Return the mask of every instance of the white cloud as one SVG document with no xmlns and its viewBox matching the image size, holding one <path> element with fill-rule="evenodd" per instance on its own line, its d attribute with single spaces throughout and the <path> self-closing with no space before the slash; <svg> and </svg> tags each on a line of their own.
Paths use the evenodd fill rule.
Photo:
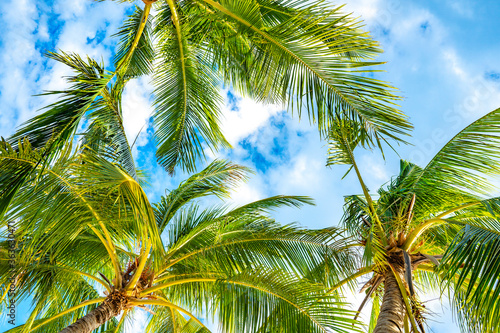
<svg viewBox="0 0 500 333">
<path fill-rule="evenodd" d="M 240 185 L 232 191 L 230 199 L 225 202 L 228 203 L 233 207 L 241 206 L 249 203 L 255 201 L 265 198 L 265 196 L 262 192 L 262 185 L 259 178 L 255 178 L 248 183 L 244 183 Z"/>
<path fill-rule="evenodd" d="M 148 140 L 147 130 L 149 123 L 149 119 L 152 115 L 153 109 L 151 105 L 150 99 L 152 88 L 149 82 L 149 78 L 145 77 L 137 80 L 133 80 L 128 83 L 123 94 L 122 105 L 123 120 L 126 134 L 131 145 L 137 137 L 135 148 L 147 144 Z M 140 132 L 141 133 L 138 138 L 137 136 Z"/>
<path fill-rule="evenodd" d="M 32 6 L 28 0 L 18 1 L 4 2 L 0 5 L 4 27 L 0 38 L 2 45 L 7 47 L 8 52 L 2 52 L 0 58 L 3 65 L 0 69 L 0 86 L 2 109 L 0 116 L 0 130 L 2 130 L 2 136 L 13 133 L 13 127 L 18 124 L 20 118 L 24 120 L 28 119 L 24 115 L 30 108 L 30 99 L 29 97 L 32 92 L 33 83 L 39 74 L 39 71 L 26 71 L 27 64 L 30 63 L 34 66 L 39 66 L 41 58 L 38 52 L 35 48 L 35 44 L 37 37 L 35 33 L 37 25 L 36 21 L 38 17 L 36 6 Z M 19 109 L 19 114 L 14 111 Z"/>
<path fill-rule="evenodd" d="M 376 18 L 379 14 L 382 9 L 383 11 L 383 4 L 381 0 L 357 0 L 353 1 L 350 1 L 345 5 L 344 12 L 353 13 L 354 17 L 362 16 L 360 17 L 366 21 L 370 21 Z"/>
<path fill-rule="evenodd" d="M 474 15 L 474 9 L 475 3 L 470 1 L 452 0 L 447 0 L 445 3 L 454 11 L 458 14 L 466 18 L 472 18 Z"/>
<path fill-rule="evenodd" d="M 235 95 L 238 100 L 237 109 L 233 109 L 227 97 L 226 97 L 224 106 L 222 110 L 221 127 L 226 138 L 233 146 L 242 139 L 255 132 L 259 128 L 264 125 L 269 118 L 284 109 L 281 107 L 276 105 L 259 103 L 249 98 Z M 227 96 L 227 89 L 223 94 Z"/>
<path fill-rule="evenodd" d="M 374 190 L 378 188 L 383 184 L 390 180 L 391 174 L 389 174 L 386 164 L 383 160 L 382 156 L 378 153 L 370 154 L 364 153 L 358 158 L 357 163 L 360 167 L 361 172 L 365 182 L 370 189 Z"/>
<path fill-rule="evenodd" d="M 467 77 L 467 76 L 459 58 L 456 52 L 453 50 L 448 49 L 443 51 L 443 57 L 445 61 L 448 65 L 452 72 L 455 76 L 463 81 L 466 81 Z"/>
<path fill-rule="evenodd" d="M 109 65 L 109 60 L 112 54 L 112 50 L 109 47 L 111 41 L 110 36 L 117 31 L 123 20 L 124 12 L 126 7 L 112 2 L 106 2 L 98 3 L 81 0 L 76 1 L 69 7 L 66 1 L 60 0 L 54 5 L 55 13 L 60 14 L 64 22 L 57 44 L 57 48 L 67 52 L 73 52 L 82 55 L 88 55 L 98 60 L 104 59 L 105 63 Z"/>
</svg>

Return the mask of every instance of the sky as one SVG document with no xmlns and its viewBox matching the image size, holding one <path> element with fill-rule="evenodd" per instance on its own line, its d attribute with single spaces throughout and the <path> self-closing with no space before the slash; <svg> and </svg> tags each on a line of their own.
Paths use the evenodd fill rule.
<svg viewBox="0 0 500 333">
<path fill-rule="evenodd" d="M 500 2 L 493 0 L 474 1 L 458 0 L 345 0 L 344 12 L 351 12 L 365 21 L 366 27 L 386 52 L 377 59 L 388 62 L 378 76 L 399 88 L 404 99 L 400 105 L 415 126 L 410 145 L 396 147 L 400 156 L 388 150 L 385 161 L 377 152 L 357 151 L 357 159 L 368 187 L 374 191 L 398 172 L 400 157 L 423 166 L 457 132 L 475 119 L 500 106 Z M 236 205 L 278 194 L 308 195 L 316 199 L 316 205 L 299 210 L 283 209 L 276 216 L 283 223 L 298 222 L 307 227 L 316 228 L 336 225 L 342 214 L 343 195 L 361 193 L 360 188 L 352 174 L 341 180 L 345 171 L 343 167 L 325 168 L 327 147 L 307 121 L 293 118 L 280 107 L 273 105 L 262 105 L 225 89 L 222 128 L 233 149 L 214 154 L 208 152 L 209 159 L 226 158 L 257 170 L 251 180 L 237 189 L 230 200 Z M 7 137 L 21 124 L 36 114 L 39 109 L 50 102 L 50 98 L 33 96 L 47 90 L 55 90 L 66 87 L 62 76 L 70 74 L 66 68 L 42 57 L 47 50 L 61 50 L 87 54 L 110 65 L 117 41 L 112 38 L 131 6 L 110 1 L 96 2 L 88 0 L 2 0 L 0 6 L 0 136 Z M 151 140 L 151 88 L 148 78 L 130 82 L 124 94 L 124 118 L 127 135 L 132 141 L 140 132 L 134 152 L 138 164 L 151 175 L 151 185 L 147 190 L 153 203 L 168 189 L 174 188 L 186 175 L 179 173 L 172 179 L 155 163 Z M 441 306 L 435 295 L 422 295 L 423 299 L 434 314 L 429 323 L 433 332 L 459 333 L 446 302 Z M 28 314 L 20 311 L 16 323 L 21 324 Z M 0 317 L 0 332 L 10 327 Z M 133 324 L 136 330 L 141 325 L 140 320 Z"/>
</svg>

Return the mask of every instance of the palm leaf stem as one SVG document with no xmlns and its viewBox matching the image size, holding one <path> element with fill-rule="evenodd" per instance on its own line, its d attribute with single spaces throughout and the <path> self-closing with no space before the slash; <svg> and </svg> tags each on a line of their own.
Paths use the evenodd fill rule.
<svg viewBox="0 0 500 333">
<path fill-rule="evenodd" d="M 201 326 L 205 328 L 206 328 L 200 320 L 195 316 L 188 311 L 170 302 L 163 300 L 158 299 L 156 300 L 131 300 L 130 299 L 129 304 L 137 306 L 138 305 L 156 305 L 168 307 L 172 309 L 178 310 L 180 312 L 184 313 L 195 321 Z"/>
<path fill-rule="evenodd" d="M 435 266 L 425 265 L 419 265 L 416 269 L 416 270 L 420 270 L 425 271 L 436 273 Z"/>
<path fill-rule="evenodd" d="M 375 264 L 371 266 L 365 267 L 358 270 L 358 272 L 354 274 L 339 282 L 328 291 L 327 294 L 334 292 L 336 290 L 347 283 L 356 279 L 371 272 L 372 272 L 375 267 Z"/>
<path fill-rule="evenodd" d="M 109 292 L 111 292 L 111 289 L 108 283 L 102 279 L 99 278 L 87 273 L 83 272 L 80 271 L 70 267 L 68 267 L 60 263 L 57 263 L 56 266 L 50 265 L 37 265 L 37 267 L 49 266 L 50 267 L 55 267 L 58 269 L 64 270 L 68 272 L 72 273 L 89 278 L 97 282 L 104 287 Z"/>
<path fill-rule="evenodd" d="M 403 250 L 408 251 L 413 245 L 413 244 L 420 235 L 428 229 L 442 223 L 446 222 L 446 220 L 444 219 L 438 218 L 435 218 L 427 220 L 423 224 L 411 231 L 402 247 Z"/>
<path fill-rule="evenodd" d="M 179 16 L 174 0 L 167 0 L 167 4 L 169 5 L 172 15 L 172 21 L 175 27 L 176 31 L 179 50 L 179 58 L 181 65 L 182 76 L 183 92 L 183 109 L 182 116 L 179 118 L 182 119 L 182 124 L 178 126 L 180 128 L 179 132 L 182 133 L 185 126 L 186 116 L 188 109 L 187 100 L 188 102 L 188 92 L 186 72 L 186 61 L 184 53 L 184 46 L 183 48 L 184 38 L 182 32 L 181 24 L 179 18 Z M 180 145 L 182 140 L 178 140 L 177 148 L 180 152 Z"/>
<path fill-rule="evenodd" d="M 475 201 L 477 202 L 473 202 L 461 205 L 449 210 L 444 212 L 437 216 L 436 217 L 437 219 L 445 217 L 448 215 L 460 210 L 474 206 L 482 203 L 482 201 Z"/>
<path fill-rule="evenodd" d="M 405 315 L 404 322 L 404 333 L 410 333 L 410 330 L 408 322 L 408 317 L 409 316 Z"/>
<path fill-rule="evenodd" d="M 144 251 L 138 265 L 136 270 L 132 278 L 126 287 L 125 291 L 129 291 L 134 289 L 139 279 L 143 272 L 148 259 L 150 250 L 151 250 L 152 244 L 148 238 L 147 240 L 146 251 Z"/>
<path fill-rule="evenodd" d="M 124 58 L 122 62 L 117 66 L 115 73 L 115 75 L 121 70 L 124 65 L 126 70 L 126 65 L 132 56 L 139 42 L 149 17 L 150 11 L 152 6 L 152 2 L 148 1 L 147 2 L 143 0 L 145 2 L 145 6 L 142 13 L 141 22 L 137 31 L 137 33 L 135 37 L 131 47 L 127 54 Z"/>
<path fill-rule="evenodd" d="M 344 140 L 344 144 L 346 148 L 360 184 L 370 209 L 372 217 L 374 218 L 379 229 L 377 233 L 384 246 L 387 246 L 388 244 L 387 240 L 384 234 L 384 229 L 376 211 L 374 207 L 373 201 L 370 195 L 367 187 L 363 179 L 360 171 L 358 167 L 352 150 L 349 143 L 343 134 L 342 139 Z"/>
</svg>

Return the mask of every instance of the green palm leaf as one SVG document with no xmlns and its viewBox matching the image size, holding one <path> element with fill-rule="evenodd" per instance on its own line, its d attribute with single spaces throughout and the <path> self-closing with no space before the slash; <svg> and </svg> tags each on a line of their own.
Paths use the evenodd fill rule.
<svg viewBox="0 0 500 333">
<path fill-rule="evenodd" d="M 166 196 L 161 198 L 159 203 L 156 205 L 155 214 L 160 231 L 163 231 L 168 223 L 178 210 L 189 202 L 196 199 L 209 195 L 215 195 L 221 198 L 228 197 L 230 189 L 236 187 L 238 183 L 247 179 L 247 175 L 250 171 L 249 169 L 223 160 L 214 160 L 212 163 L 200 172 L 190 177 L 173 190 Z"/>
<path fill-rule="evenodd" d="M 116 68 L 120 69 L 124 68 L 125 72 L 121 74 L 126 78 L 150 74 L 152 72 L 153 62 L 155 55 L 151 36 L 152 32 L 152 19 L 149 13 L 144 13 L 142 9 L 136 6 L 134 12 L 125 22 L 123 26 L 114 36 L 121 38 L 114 59 Z M 146 20 L 145 24 L 141 26 L 141 20 Z M 144 29 L 139 33 L 139 29 Z M 137 41 L 136 36 L 140 36 Z"/>
<path fill-rule="evenodd" d="M 69 77 L 66 80 L 73 85 L 67 90 L 61 91 L 53 91 L 46 93 L 60 95 L 60 100 L 44 108 L 45 112 L 37 116 L 30 120 L 9 139 L 9 142 L 14 143 L 22 139 L 27 138 L 33 147 L 38 148 L 44 147 L 49 142 L 52 149 L 60 148 L 71 141 L 76 131 L 81 120 L 91 108 L 94 102 L 103 92 L 113 76 L 104 69 L 102 65 L 90 58 L 84 60 L 76 54 L 69 54 L 62 52 L 60 54 L 54 53 L 49 53 L 48 57 L 64 64 L 72 68 L 77 74 Z"/>
<path fill-rule="evenodd" d="M 119 80 L 109 89 L 107 88 L 102 91 L 102 98 L 96 101 L 88 117 L 91 122 L 83 136 L 83 143 L 84 151 L 89 148 L 93 152 L 110 155 L 119 165 L 125 169 L 130 176 L 137 180 L 137 173 L 131 147 L 128 142 L 123 122 L 123 117 L 121 101 L 124 86 Z"/>
<path fill-rule="evenodd" d="M 3 216 L 8 209 L 12 201 L 20 189 L 32 175 L 37 163 L 39 163 L 42 159 L 42 155 L 40 151 L 32 148 L 27 140 L 18 143 L 16 150 L 7 142 L 2 138 L 0 145 L 0 218 L 3 218 Z M 35 163 L 26 163 L 25 160 L 31 161 Z"/>
<path fill-rule="evenodd" d="M 188 172 L 194 171 L 197 158 L 204 155 L 202 142 L 206 143 L 211 149 L 229 145 L 224 138 L 219 128 L 220 105 L 222 100 L 216 87 L 217 79 L 190 41 L 191 32 L 188 25 L 184 25 L 177 12 L 172 12 L 170 7 L 165 4 L 158 14 L 158 20 L 155 30 L 159 45 L 159 59 L 154 78 L 156 101 L 155 100 L 156 111 L 154 121 L 156 129 L 155 134 L 158 144 L 157 155 L 160 163 L 166 168 L 169 173 L 173 173 L 176 166 L 179 165 Z"/>
<path fill-rule="evenodd" d="M 496 109 L 466 127 L 449 141 L 433 158 L 418 176 L 414 186 L 416 191 L 423 192 L 430 188 L 439 190 L 446 186 L 456 187 L 477 195 L 491 192 L 493 189 L 486 177 L 498 175 L 500 171 L 500 165 L 498 159 L 498 147 L 500 140 L 500 109 Z"/>
<path fill-rule="evenodd" d="M 353 166 L 355 162 L 354 163 L 353 151 L 360 144 L 365 145 L 369 144 L 369 140 L 359 124 L 349 120 L 343 119 L 337 119 L 337 121 L 331 126 L 329 134 L 329 144 L 327 162 L 327 166 L 331 166 L 335 164 L 345 164 Z"/>
<path fill-rule="evenodd" d="M 202 0 L 212 10 L 206 10 L 205 15 L 217 15 L 220 20 L 230 22 L 238 34 L 243 35 L 248 42 L 247 60 L 252 65 L 241 68 L 250 72 L 237 77 L 251 80 L 250 85 L 258 87 L 253 91 L 264 98 L 281 96 L 280 100 L 289 100 L 291 107 L 300 113 L 303 108 L 307 109 L 311 121 L 317 122 L 320 132 L 326 135 L 335 115 L 361 123 L 372 137 L 377 140 L 388 138 L 396 139 L 411 128 L 405 117 L 393 105 L 393 101 L 397 98 L 392 88 L 386 83 L 361 75 L 368 70 L 361 68 L 378 64 L 351 60 L 343 54 L 358 50 L 366 55 L 374 53 L 376 44 L 359 30 L 359 23 L 340 13 L 339 9 L 316 2 L 312 4 L 300 0 L 287 5 L 292 8 L 294 15 L 280 21 L 275 20 L 264 22 L 261 10 L 269 14 L 269 10 L 255 1 L 222 1 Z M 214 58 L 225 58 L 226 54 L 216 54 Z M 243 86 L 234 82 L 235 86 Z"/>
<path fill-rule="evenodd" d="M 476 219 L 466 224 L 464 228 L 460 231 L 448 248 L 440 267 L 447 285 L 453 287 L 453 303 L 456 310 L 459 314 L 459 321 L 463 330 L 469 332 L 495 332 L 499 318 L 498 314 L 500 306 L 499 298 L 500 290 L 498 276 L 500 276 L 500 261 L 498 260 L 500 252 L 500 222 L 495 219 L 481 220 Z"/>
</svg>

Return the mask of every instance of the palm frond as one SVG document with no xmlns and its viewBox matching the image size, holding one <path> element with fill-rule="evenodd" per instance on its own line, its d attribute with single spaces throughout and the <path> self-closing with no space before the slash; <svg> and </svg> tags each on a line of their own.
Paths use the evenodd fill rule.
<svg viewBox="0 0 500 333">
<path fill-rule="evenodd" d="M 153 209 L 144 191 L 138 182 L 131 177 L 118 166 L 103 158 L 92 154 L 85 154 L 80 157 L 84 161 L 83 165 L 75 165 L 75 174 L 81 175 L 81 181 L 85 180 L 85 186 L 80 189 L 81 193 L 95 196 L 92 200 L 97 202 L 105 198 L 100 197 L 96 197 L 96 191 L 100 191 L 105 190 L 107 200 L 112 200 L 116 203 L 121 215 L 125 218 L 130 215 L 131 218 L 129 228 L 132 228 L 136 237 L 142 240 L 142 247 L 148 238 L 154 243 L 154 251 L 160 258 L 164 249 L 156 223 Z"/>
<path fill-rule="evenodd" d="M 332 125 L 328 136 L 329 140 L 329 144 L 327 162 L 327 166 L 338 164 L 345 164 L 353 166 L 354 162 L 352 157 L 354 149 L 359 145 L 364 145 L 369 144 L 370 141 L 360 124 L 354 122 L 346 119 L 337 119 L 337 121 Z"/>
<path fill-rule="evenodd" d="M 303 1 L 289 1 L 257 0 L 259 5 L 263 21 L 269 24 L 280 24 L 294 16 L 299 22 L 298 29 L 306 31 L 322 42 L 330 45 L 337 54 L 353 60 L 372 59 L 382 51 L 372 39 L 366 34 L 361 34 L 354 29 L 346 29 L 343 35 L 336 34 L 334 29 L 338 29 L 338 23 L 344 18 L 340 15 L 327 15 L 333 9 L 327 4 L 319 2 L 312 3 Z M 311 15 L 305 15 L 301 10 L 308 5 Z M 338 11 L 343 7 L 339 6 Z M 322 33 L 325 31 L 329 33 Z"/>
<path fill-rule="evenodd" d="M 221 97 L 216 87 L 218 81 L 211 69 L 199 55 L 196 48 L 190 42 L 191 32 L 175 7 L 173 11 L 168 4 L 164 4 L 160 9 L 154 32 L 159 44 L 158 61 L 155 71 L 154 81 L 156 98 L 155 103 L 156 111 L 154 119 L 155 135 L 158 145 L 157 156 L 160 164 L 164 166 L 168 172 L 172 174 L 178 165 L 188 172 L 194 171 L 197 159 L 204 155 L 203 143 L 213 150 L 223 146 L 229 147 L 219 128 L 220 105 L 222 101 Z"/>
<path fill-rule="evenodd" d="M 237 208 L 227 212 L 224 207 L 214 207 L 198 213 L 199 207 L 195 205 L 188 207 L 182 211 L 182 213 L 177 215 L 169 226 L 169 256 L 184 254 L 189 253 L 191 249 L 198 250 L 201 246 L 205 246 L 213 244 L 214 240 L 220 240 L 218 234 L 225 231 L 229 233 L 232 228 L 242 231 L 252 232 L 251 224 L 253 223 L 257 228 L 259 223 L 262 225 L 268 226 L 274 222 L 266 215 L 270 210 L 283 206 L 293 206 L 298 207 L 306 203 L 311 203 L 310 199 L 306 197 L 284 196 L 276 196 L 248 204 Z M 248 228 L 244 227 L 248 224 Z"/>
<path fill-rule="evenodd" d="M 207 270 L 230 274 L 243 268 L 252 269 L 256 267 L 270 267 L 294 271 L 298 275 L 305 276 L 310 280 L 332 285 L 338 282 L 354 270 L 357 255 L 352 251 L 353 241 L 342 237 L 342 231 L 336 229 L 306 230 L 293 225 L 281 226 L 268 217 L 262 206 L 262 202 L 236 209 L 226 213 L 221 209 L 212 209 L 199 212 L 198 206 L 192 206 L 179 212 L 168 226 L 169 238 L 168 260 L 160 276 L 164 279 L 171 275 L 176 276 Z M 267 207 L 274 198 L 265 203 Z"/>
<path fill-rule="evenodd" d="M 37 165 L 42 159 L 43 153 L 31 147 L 30 143 L 26 140 L 20 141 L 17 145 L 17 149 L 15 149 L 7 142 L 3 138 L 0 142 L 0 218 L 3 222 L 3 216 L 8 209 L 12 201 L 20 189 L 29 179 Z"/>
<path fill-rule="evenodd" d="M 321 286 L 297 279 L 278 270 L 255 270 L 226 277 L 220 276 L 200 276 L 193 278 L 188 277 L 180 279 L 162 289 L 168 299 L 179 303 L 187 302 L 189 306 L 193 299 L 199 298 L 198 303 L 207 304 L 211 313 L 217 313 L 217 318 L 225 332 L 284 332 L 291 326 L 305 332 L 346 332 L 359 331 L 356 322 L 351 319 L 353 312 L 343 308 L 344 304 L 332 296 L 321 296 L 320 290 Z M 280 313 L 280 319 L 268 316 L 275 313 Z"/>
<path fill-rule="evenodd" d="M 131 148 L 126 135 L 124 126 L 121 101 L 124 85 L 119 79 L 111 88 L 104 89 L 102 93 L 102 98 L 95 102 L 88 117 L 91 122 L 83 136 L 83 150 L 90 148 L 91 151 L 102 155 L 112 155 L 115 160 L 125 169 L 130 176 L 137 180 L 137 173 Z"/>
<path fill-rule="evenodd" d="M 26 137 L 34 148 L 39 148 L 43 147 L 50 142 L 50 150 L 55 149 L 59 149 L 71 141 L 81 121 L 94 102 L 103 92 L 108 84 L 112 79 L 114 75 L 107 72 L 102 65 L 89 57 L 85 60 L 75 54 L 61 52 L 59 53 L 49 53 L 47 56 L 68 66 L 76 72 L 76 75 L 65 78 L 68 83 L 72 84 L 69 89 L 61 91 L 52 91 L 45 94 L 51 94 L 60 95 L 60 100 L 44 108 L 45 112 L 33 118 L 24 124 L 9 140 L 9 142 L 15 144 Z"/>
<path fill-rule="evenodd" d="M 155 55 L 151 36 L 152 34 L 152 19 L 150 15 L 145 15 L 144 10 L 136 6 L 134 12 L 130 15 L 121 28 L 114 36 L 119 37 L 120 41 L 114 59 L 115 67 L 120 69 L 124 67 L 125 71 L 122 75 L 126 78 L 135 77 L 151 74 Z M 140 37 L 135 46 L 134 43 L 136 41 L 136 36 L 141 33 Z M 142 20 L 146 21 L 143 27 L 141 24 Z"/>
<path fill-rule="evenodd" d="M 320 133 L 325 137 L 336 116 L 359 122 L 376 142 L 390 138 L 400 140 L 400 136 L 405 135 L 411 126 L 403 115 L 394 105 L 394 101 L 398 99 L 393 88 L 387 84 L 364 75 L 369 71 L 366 67 L 379 64 L 374 62 L 349 60 L 346 54 L 359 52 L 368 57 L 376 53 L 376 43 L 359 29 L 360 25 L 355 19 L 341 13 L 340 8 L 331 6 L 319 1 L 314 2 L 296 1 L 286 5 L 293 14 L 270 17 L 273 11 L 253 0 L 216 2 L 211 0 L 203 0 L 205 7 L 204 15 L 214 17 L 212 21 L 228 22 L 233 31 L 228 28 L 224 29 L 233 39 L 225 42 L 220 40 L 221 36 L 217 35 L 207 42 L 210 51 L 218 62 L 216 67 L 225 72 L 225 77 L 236 87 L 246 91 L 251 87 L 251 92 L 265 100 L 280 101 L 289 101 L 290 108 L 297 110 L 299 117 L 303 108 L 307 109 L 311 122 L 317 123 Z M 223 46 L 215 47 L 216 41 L 224 43 Z M 278 5 L 285 6 L 284 2 L 273 2 Z M 240 44 L 231 47 L 228 42 Z M 238 40 L 238 36 L 243 36 L 243 41 Z M 245 51 L 241 56 L 235 53 Z M 268 4 L 268 0 L 260 2 Z"/>
<path fill-rule="evenodd" d="M 459 315 L 459 322 L 463 330 L 467 332 L 492 332 L 496 331 L 499 318 L 500 301 L 499 303 L 500 287 L 498 277 L 500 273 L 500 223 L 495 218 L 484 221 L 473 220 L 466 224 L 450 245 L 439 267 L 445 281 L 445 285 L 453 288 L 453 304 Z"/>
<path fill-rule="evenodd" d="M 215 195 L 221 198 L 228 196 L 230 190 L 236 187 L 238 183 L 247 179 L 247 174 L 251 172 L 248 168 L 241 166 L 222 160 L 215 160 L 199 173 L 193 175 L 183 182 L 166 196 L 161 198 L 159 203 L 155 205 L 155 213 L 157 222 L 160 232 L 164 230 L 167 224 L 179 209 L 191 201 L 209 195 Z"/>
<path fill-rule="evenodd" d="M 500 109 L 496 109 L 472 123 L 457 134 L 438 152 L 417 177 L 414 187 L 415 191 L 422 192 L 441 190 L 446 186 L 461 189 L 470 193 L 478 195 L 490 193 L 494 190 L 486 178 L 500 174 L 500 166 L 498 156 L 498 147 L 500 140 Z"/>
</svg>

